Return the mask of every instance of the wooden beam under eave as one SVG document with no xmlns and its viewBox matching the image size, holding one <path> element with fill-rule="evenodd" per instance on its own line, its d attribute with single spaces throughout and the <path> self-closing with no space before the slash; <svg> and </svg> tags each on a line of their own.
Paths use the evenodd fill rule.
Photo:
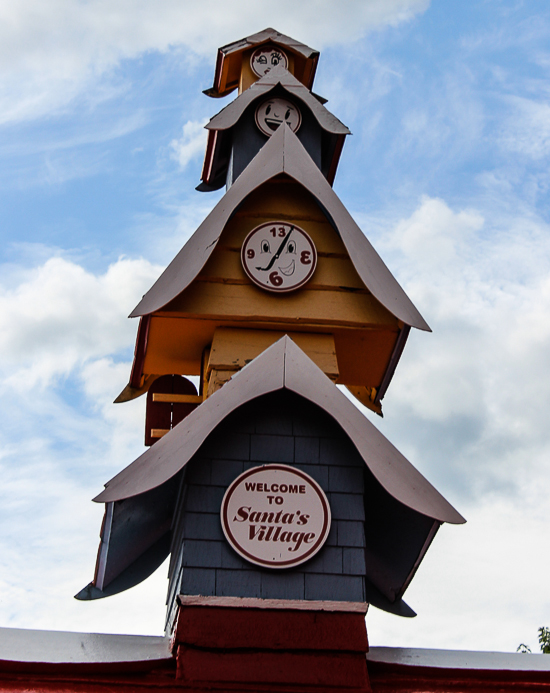
<svg viewBox="0 0 550 693">
<path fill-rule="evenodd" d="M 213 369 L 220 371 L 239 370 L 245 366 L 283 336 L 285 332 L 262 330 L 247 330 L 235 328 L 218 328 L 215 332 L 210 353 L 207 371 L 208 375 Z M 336 383 L 339 375 L 334 339 L 331 334 L 286 332 L 288 335 L 329 378 Z"/>
<path fill-rule="evenodd" d="M 288 334 L 293 338 L 300 333 L 296 341 L 329 377 L 334 373 L 334 366 L 327 367 L 315 355 L 315 349 L 306 348 L 307 334 L 328 336 L 334 339 L 338 373 L 337 383 L 347 385 L 362 385 L 379 388 L 385 374 L 399 334 L 398 328 L 384 329 L 380 327 L 359 329 L 351 328 L 338 328 L 330 329 L 317 325 L 300 326 L 298 330 L 293 326 L 268 322 L 248 323 L 245 330 L 242 321 L 184 319 L 175 317 L 152 316 L 149 346 L 144 365 L 145 373 L 200 375 L 204 349 L 211 345 L 218 330 L 239 329 L 246 335 L 254 331 L 263 332 L 266 349 L 274 335 Z M 222 370 L 230 367 L 216 356 L 212 362 Z M 207 355 L 204 367 L 205 378 L 209 360 Z M 232 367 L 240 367 L 240 361 Z"/>
<path fill-rule="evenodd" d="M 368 294 L 352 292 L 311 290 L 307 288 L 288 294 L 272 294 L 250 285 L 223 284 L 204 282 L 195 282 L 160 312 L 155 314 L 170 317 L 181 317 L 236 321 L 245 323 L 258 322 L 276 322 L 295 327 L 308 324 L 355 327 L 380 326 L 384 328 L 397 329 L 398 320 L 372 296 Z"/>
</svg>

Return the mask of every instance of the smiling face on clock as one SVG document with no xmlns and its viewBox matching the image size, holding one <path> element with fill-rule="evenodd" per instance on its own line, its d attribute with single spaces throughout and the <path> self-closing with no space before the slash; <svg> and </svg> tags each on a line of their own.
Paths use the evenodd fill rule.
<svg viewBox="0 0 550 693">
<path fill-rule="evenodd" d="M 258 226 L 250 232 L 243 243 L 241 250 L 242 265 L 249 278 L 258 286 L 271 292 L 288 292 L 303 286 L 312 276 L 316 268 L 317 254 L 313 241 L 305 231 L 297 226 L 287 222 L 271 221 Z"/>
<path fill-rule="evenodd" d="M 301 115 L 300 111 L 293 103 L 288 100 L 283 98 L 275 97 L 262 102 L 256 109 L 255 118 L 257 126 L 265 135 L 270 136 L 275 132 L 282 123 L 289 125 L 293 132 L 297 131 L 301 124 Z"/>
<path fill-rule="evenodd" d="M 268 73 L 272 68 L 280 65 L 287 69 L 288 67 L 288 59 L 285 53 L 281 50 L 272 46 L 264 46 L 255 50 L 251 57 L 250 62 L 252 70 L 257 76 L 261 77 Z"/>
</svg>

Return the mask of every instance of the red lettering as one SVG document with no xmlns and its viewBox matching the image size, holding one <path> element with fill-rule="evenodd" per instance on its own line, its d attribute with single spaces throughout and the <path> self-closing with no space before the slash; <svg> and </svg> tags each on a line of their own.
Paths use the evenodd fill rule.
<svg viewBox="0 0 550 693">
<path fill-rule="evenodd" d="M 245 482 L 245 490 L 248 491 L 254 491 L 257 484 L 249 482 Z"/>
<path fill-rule="evenodd" d="M 289 491 L 289 493 L 298 493 L 298 485 L 289 485 L 288 489 Z"/>
<path fill-rule="evenodd" d="M 245 506 L 242 507 L 237 510 L 237 514 L 234 518 L 234 521 L 242 522 L 247 520 L 249 514 L 251 510 L 250 506 L 247 507 Z"/>
<path fill-rule="evenodd" d="M 299 488 L 299 492 L 300 494 L 304 494 L 306 493 L 306 489 L 305 485 L 300 485 Z"/>
<path fill-rule="evenodd" d="M 258 531 L 256 528 L 256 525 L 251 524 L 250 526 L 249 524 L 249 540 L 253 540 L 256 535 Z"/>
<path fill-rule="evenodd" d="M 278 273 L 277 271 L 274 271 L 269 274 L 269 281 L 276 287 L 278 287 L 282 285 L 284 280 L 283 279 Z"/>
<path fill-rule="evenodd" d="M 296 542 L 295 543 L 294 547 L 293 547 L 288 550 L 294 552 L 299 549 L 301 545 L 304 540 L 305 536 L 303 532 L 295 532 L 292 536 L 292 541 Z"/>
<path fill-rule="evenodd" d="M 294 514 L 292 513 L 285 513 L 282 517 L 281 522 L 284 524 L 292 524 L 294 520 Z"/>
<path fill-rule="evenodd" d="M 304 537 L 304 542 L 307 543 L 311 543 L 315 537 L 315 533 L 309 532 L 311 533 L 306 533 Z"/>
<path fill-rule="evenodd" d="M 264 485 L 265 484 L 259 483 L 258 482 L 257 487 L 258 492 L 263 492 L 264 488 L 263 489 Z"/>
</svg>

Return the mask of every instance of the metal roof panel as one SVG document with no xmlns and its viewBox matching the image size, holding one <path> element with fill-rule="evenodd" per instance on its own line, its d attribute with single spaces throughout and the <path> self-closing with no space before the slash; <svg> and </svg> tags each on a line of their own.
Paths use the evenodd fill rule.
<svg viewBox="0 0 550 693">
<path fill-rule="evenodd" d="M 171 659 L 169 637 L 122 635 L 32 630 L 13 628 L 0 628 L 0 661 L 48 663 L 105 663 L 150 661 Z"/>
<path fill-rule="evenodd" d="M 352 441 L 371 472 L 388 493 L 405 505 L 440 522 L 463 523 L 464 519 L 440 494 L 342 393 L 289 337 L 285 336 L 234 375 L 232 379 L 205 401 L 150 449 L 111 480 L 94 500 L 98 502 L 109 502 L 143 493 L 167 481 L 185 466 L 218 423 L 241 405 L 263 394 L 286 388 L 321 407 L 339 423 Z"/>
<path fill-rule="evenodd" d="M 351 134 L 350 130 L 335 116 L 326 109 L 314 95 L 298 80 L 287 70 L 282 65 L 272 69 L 211 119 L 205 127 L 209 130 L 227 130 L 235 124 L 248 106 L 256 99 L 265 96 L 278 85 L 282 86 L 289 94 L 309 107 L 320 126 L 325 130 L 334 134 Z"/>
<path fill-rule="evenodd" d="M 367 662 L 375 662 L 413 667 L 438 668 L 456 670 L 501 671 L 550 672 L 550 657 L 520 653 L 427 649 L 419 648 L 371 647 L 367 655 Z"/>
</svg>

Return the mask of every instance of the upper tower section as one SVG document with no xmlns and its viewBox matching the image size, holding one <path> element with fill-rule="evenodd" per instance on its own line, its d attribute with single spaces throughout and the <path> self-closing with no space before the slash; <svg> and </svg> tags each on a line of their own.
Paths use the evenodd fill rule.
<svg viewBox="0 0 550 693">
<path fill-rule="evenodd" d="M 216 98 L 224 97 L 238 88 L 240 94 L 268 72 L 271 68 L 279 65 L 285 68 L 308 89 L 312 88 L 319 56 L 319 52 L 271 28 L 268 28 L 258 33 L 229 44 L 218 49 L 217 59 L 213 86 L 203 92 L 207 95 Z"/>
<path fill-rule="evenodd" d="M 288 126 L 296 135 L 315 164 L 332 186 L 345 138 L 350 133 L 349 129 L 325 108 L 326 99 L 312 93 L 311 88 L 319 54 L 318 52 L 271 29 L 267 29 L 260 33 L 219 49 L 214 84 L 206 93 L 211 96 L 223 96 L 238 87 L 239 91 L 237 98 L 211 119 L 207 126 L 208 138 L 199 191 L 207 192 L 231 186 L 281 124 Z"/>
</svg>

